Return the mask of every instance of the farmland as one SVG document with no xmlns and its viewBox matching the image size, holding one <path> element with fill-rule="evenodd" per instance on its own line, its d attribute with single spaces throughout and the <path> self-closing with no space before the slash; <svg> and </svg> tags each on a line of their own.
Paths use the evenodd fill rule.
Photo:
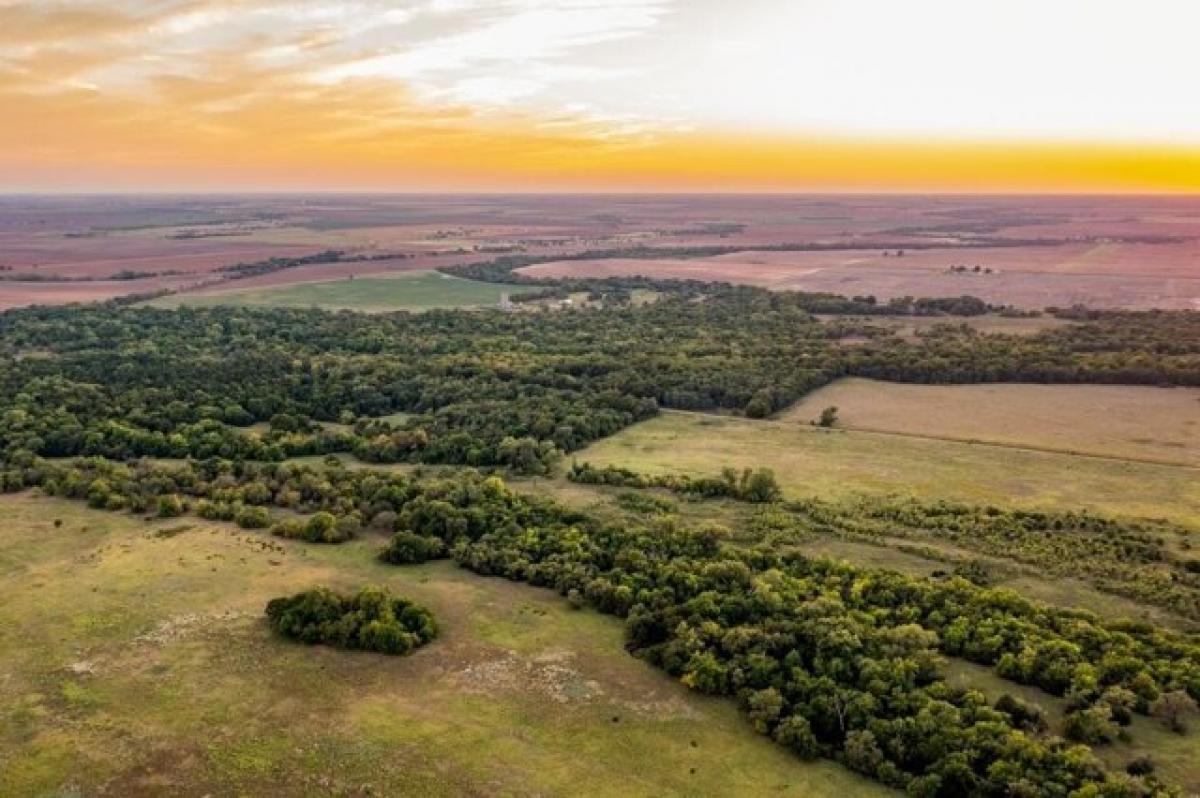
<svg viewBox="0 0 1200 798">
<path fill-rule="evenodd" d="M 537 278 L 644 276 L 744 283 L 774 289 L 877 296 L 880 300 L 906 296 L 943 296 L 968 294 L 992 303 L 1029 309 L 1080 304 L 1094 307 L 1200 309 L 1200 279 L 1193 266 L 1200 257 L 1200 246 L 1189 244 L 1115 244 L 1099 243 L 962 249 L 952 245 L 937 249 L 907 250 L 902 258 L 873 249 L 849 249 L 827 252 L 749 252 L 675 260 L 625 258 L 552 262 L 522 268 L 520 273 Z M 966 272 L 952 272 L 951 267 L 964 267 Z"/>
<path fill-rule="evenodd" d="M 475 282 L 428 271 L 410 271 L 385 276 L 344 279 L 331 282 L 296 283 L 278 287 L 253 288 L 215 293 L 173 295 L 154 300 L 150 304 L 156 307 L 195 307 L 225 305 L 229 306 L 302 308 L 315 307 L 332 310 L 355 310 L 370 312 L 497 305 L 502 294 L 516 295 L 532 289 Z"/>
<path fill-rule="evenodd" d="M 993 303 L 1036 309 L 1082 303 L 1097 307 L 1194 308 L 1200 296 L 1195 267 L 1200 251 L 1195 235 L 1200 208 L 1192 198 L 786 196 L 622 197 L 496 195 L 331 197 L 314 195 L 258 198 L 214 197 L 28 198 L 0 203 L 0 307 L 74 302 L 162 292 L 204 294 L 410 270 L 431 270 L 515 253 L 549 260 L 521 271 L 532 278 L 635 275 L 739 282 L 781 290 L 827 291 L 880 297 L 975 295 Z M 329 251 L 341 252 L 344 261 L 281 269 L 231 285 L 230 266 L 301 257 Z M 718 247 L 717 255 L 645 259 L 637 249 Z M 553 262 L 556 256 L 573 257 L 601 249 L 626 256 Z M 761 251 L 765 248 L 817 247 L 824 251 Z"/>
</svg>

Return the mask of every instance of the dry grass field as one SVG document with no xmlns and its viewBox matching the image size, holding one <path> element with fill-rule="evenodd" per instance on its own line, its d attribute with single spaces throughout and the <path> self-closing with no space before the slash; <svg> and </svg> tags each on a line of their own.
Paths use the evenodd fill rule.
<svg viewBox="0 0 1200 798">
<path fill-rule="evenodd" d="M 826 430 L 791 421 L 764 421 L 667 411 L 657 417 L 628 428 L 573 455 L 575 459 L 600 465 L 613 464 L 649 472 L 712 475 L 725 465 L 739 468 L 765 466 L 774 469 L 787 496 L 843 497 L 863 493 L 890 493 L 982 503 L 1063 509 L 1089 508 L 1111 514 L 1169 519 L 1200 526 L 1200 471 L 1195 468 L 1031 450 L 1017 447 L 840 429 Z"/>
<path fill-rule="evenodd" d="M 809 395 L 779 416 L 779 420 L 806 423 L 818 417 L 824 407 L 837 406 L 839 427 L 963 441 L 973 441 L 1195 466 L 1200 467 L 1200 389 L 1133 386 L 1000 384 L 942 386 L 891 383 L 856 378 L 842 379 Z"/>
<path fill-rule="evenodd" d="M 471 574 L 445 562 L 417 567 L 385 566 L 374 559 L 381 540 L 369 539 L 333 548 L 290 543 L 189 517 L 153 522 L 26 494 L 0 496 L 0 795 L 299 795 L 388 796 L 489 795 L 883 795 L 883 789 L 829 762 L 805 763 L 753 731 L 731 701 L 701 697 L 623 651 L 621 622 L 589 611 L 573 611 L 554 593 Z M 271 635 L 261 614 L 268 599 L 321 584 L 349 590 L 365 583 L 383 584 L 432 608 L 443 631 L 439 639 L 404 658 L 291 644 Z"/>
</svg>

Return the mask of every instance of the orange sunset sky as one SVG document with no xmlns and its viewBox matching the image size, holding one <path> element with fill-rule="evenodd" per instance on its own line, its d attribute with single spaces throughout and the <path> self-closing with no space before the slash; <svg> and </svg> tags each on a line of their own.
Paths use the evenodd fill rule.
<svg viewBox="0 0 1200 798">
<path fill-rule="evenodd" d="M 740 190 L 1200 192 L 1199 4 L 1191 0 L 909 0 L 443 0 L 320 2 L 301 0 L 130 0 L 102 3 L 53 0 L 0 0 L 0 191 L 233 190 Z"/>
</svg>

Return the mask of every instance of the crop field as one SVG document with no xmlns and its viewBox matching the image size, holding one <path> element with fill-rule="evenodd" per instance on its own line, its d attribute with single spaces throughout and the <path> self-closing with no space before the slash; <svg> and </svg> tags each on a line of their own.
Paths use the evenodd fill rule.
<svg viewBox="0 0 1200 798">
<path fill-rule="evenodd" d="M 1170 519 L 1200 526 L 1200 479 L 1196 468 L 1100 458 L 999 446 L 850 430 L 825 430 L 790 421 L 765 421 L 679 412 L 669 412 L 635 425 L 572 455 L 578 461 L 622 466 L 645 472 L 711 475 L 725 465 L 737 468 L 766 466 L 774 469 L 787 496 L 845 497 L 861 493 L 910 495 L 923 498 L 1062 509 L 1089 508 L 1111 514 Z"/>
<path fill-rule="evenodd" d="M 531 275 L 595 277 L 634 274 L 742 282 L 771 288 L 875 295 L 879 297 L 975 295 L 992 302 L 1037 308 L 1081 302 L 1100 307 L 1196 308 L 1200 302 L 1200 280 L 1195 271 L 1200 245 L 1195 239 L 1200 209 L 1191 197 L 1022 197 L 718 196 L 675 198 L 647 196 L 413 196 L 334 197 L 310 196 L 245 198 L 125 197 L 109 201 L 66 197 L 0 203 L 0 308 L 97 300 L 146 292 L 233 288 L 226 266 L 335 250 L 357 260 L 284 269 L 248 278 L 236 288 L 292 284 L 400 269 L 431 269 L 512 254 L 558 257 L 598 250 L 631 250 L 627 258 L 546 263 L 525 269 Z M 668 260 L 637 258 L 636 247 L 699 247 L 733 250 L 715 257 Z M 808 244 L 838 247 L 829 252 L 763 252 L 755 247 Z M 982 272 L 951 273 L 950 266 L 977 266 Z"/>
<path fill-rule="evenodd" d="M 447 563 L 399 568 L 384 566 L 373 557 L 381 541 L 370 539 L 338 547 L 307 547 L 190 518 L 153 522 L 86 509 L 80 504 L 13 494 L 0 499 L 0 673 L 0 795 L 105 794 L 568 795 L 800 794 L 818 796 L 883 794 L 883 789 L 831 763 L 805 763 L 752 731 L 731 702 L 701 697 L 623 651 L 620 622 L 590 611 L 573 611 L 553 593 L 468 573 Z M 439 639 L 408 658 L 290 644 L 271 636 L 261 614 L 266 600 L 320 583 L 351 590 L 366 582 L 386 585 L 433 608 L 443 630 Z"/>
<path fill-rule="evenodd" d="M 205 294 L 180 294 L 160 298 L 150 303 L 158 307 L 207 307 L 221 305 L 257 307 L 323 308 L 333 310 L 356 310 L 374 312 L 397 310 L 425 310 L 437 308 L 474 307 L 498 304 L 502 293 L 514 295 L 531 289 L 470 281 L 426 270 L 327 282 L 305 283 Z"/>
<path fill-rule="evenodd" d="M 809 252 L 745 252 L 679 260 L 626 258 L 560 261 L 523 267 L 520 273 L 544 278 L 644 276 L 742 283 L 773 289 L 874 296 L 884 299 L 907 296 L 944 296 L 973 295 L 992 303 L 1032 309 L 1083 304 L 1090 307 L 1188 309 L 1200 308 L 1200 278 L 1193 269 L 1200 250 L 1196 244 L 1093 244 L 1088 243 L 963 249 L 951 244 L 939 249 L 906 250 L 904 257 L 895 257 L 896 250 L 856 249 Z M 967 267 L 967 272 L 951 272 L 951 267 Z"/>
<path fill-rule="evenodd" d="M 903 384 L 851 378 L 843 379 L 812 393 L 779 416 L 779 420 L 806 423 L 816 418 L 824 407 L 837 406 L 840 428 L 988 443 L 1195 466 L 1200 466 L 1200 389 L 1127 386 L 1078 385 L 990 384 L 947 386 Z"/>
</svg>

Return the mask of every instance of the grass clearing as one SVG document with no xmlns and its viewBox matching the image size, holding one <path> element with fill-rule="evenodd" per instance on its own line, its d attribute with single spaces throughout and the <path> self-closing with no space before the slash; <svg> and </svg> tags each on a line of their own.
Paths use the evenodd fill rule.
<svg viewBox="0 0 1200 798">
<path fill-rule="evenodd" d="M 305 283 L 202 294 L 181 294 L 165 296 L 151 301 L 150 305 L 163 308 L 227 306 L 302 308 L 380 312 L 401 310 L 418 311 L 443 308 L 480 307 L 498 304 L 502 294 L 516 295 L 533 289 L 472 281 L 432 271 L 411 271 L 379 276 L 364 277 L 326 282 Z"/>
<path fill-rule="evenodd" d="M 737 468 L 765 466 L 774 469 L 786 495 L 837 498 L 864 493 L 904 494 L 926 499 L 943 498 L 974 503 L 1064 509 L 1088 508 L 1115 515 L 1160 518 L 1200 526 L 1200 472 L 1193 468 L 1097 458 L 1008 447 L 848 430 L 825 430 L 792 422 L 764 421 L 680 412 L 665 412 L 579 451 L 572 457 L 598 465 L 619 465 L 646 472 L 712 475 L 726 465 Z"/>
<path fill-rule="evenodd" d="M 806 423 L 818 417 L 824 407 L 837 406 L 840 427 L 966 441 L 978 441 L 1050 450 L 1200 466 L 1200 388 L 1166 388 L 1141 386 L 1006 384 L 950 385 L 923 385 L 894 383 L 858 378 L 844 378 L 810 394 L 779 416 L 779 420 Z"/>
<path fill-rule="evenodd" d="M 190 518 L 187 530 L 158 534 L 181 526 L 178 519 L 155 521 L 89 510 L 83 504 L 22 494 L 0 497 L 0 544 L 7 570 L 0 589 L 0 795 L 82 794 L 609 795 L 885 794 L 881 788 L 831 763 L 805 763 L 754 732 L 730 701 L 696 695 L 623 651 L 620 622 L 589 611 L 573 611 L 554 593 L 471 574 L 445 562 L 417 567 L 384 566 L 373 557 L 381 541 L 368 538 L 338 547 L 307 546 Z M 292 644 L 269 634 L 262 613 L 266 600 L 323 583 L 346 591 L 366 582 L 382 584 L 433 609 L 443 635 L 411 656 L 401 658 Z"/>
</svg>

